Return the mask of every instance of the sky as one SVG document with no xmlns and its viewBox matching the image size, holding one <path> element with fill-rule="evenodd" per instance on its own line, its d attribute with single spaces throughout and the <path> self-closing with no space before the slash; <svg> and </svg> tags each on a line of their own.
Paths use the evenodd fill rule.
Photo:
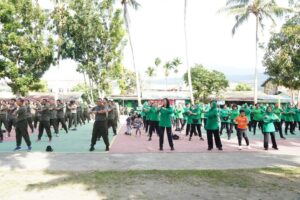
<svg viewBox="0 0 300 200">
<path fill-rule="evenodd" d="M 253 74 L 255 62 L 255 22 L 254 17 L 250 17 L 249 21 L 240 27 L 233 37 L 231 31 L 236 18 L 225 13 L 218 13 L 219 9 L 225 6 L 226 0 L 188 0 L 187 28 L 188 38 L 188 55 L 190 65 L 201 64 L 207 68 L 218 70 L 228 75 Z M 144 79 L 146 77 L 145 73 L 147 66 L 153 66 L 155 58 L 158 57 L 164 62 L 176 57 L 180 57 L 183 63 L 180 67 L 178 74 L 171 74 L 172 77 L 181 77 L 186 70 L 184 34 L 184 0 L 139 0 L 141 7 L 136 11 L 130 9 L 130 27 L 135 55 L 137 68 Z M 55 78 L 72 79 L 76 78 L 81 79 L 81 75 L 75 72 L 76 63 L 69 61 L 63 61 L 58 69 L 54 67 L 47 72 L 43 78 L 47 80 Z M 261 42 L 266 44 L 270 36 L 269 32 L 280 29 L 280 20 L 276 27 L 272 26 L 268 22 L 263 34 L 261 31 L 260 33 Z M 128 43 L 124 51 L 124 66 L 129 69 L 133 70 L 130 48 Z M 50 7 L 48 0 L 39 0 L 42 6 L 46 8 Z M 158 70 L 156 78 L 164 78 L 163 74 Z M 259 64 L 259 72 L 263 73 L 264 69 L 260 61 Z M 259 61 L 263 56 L 263 51 L 259 50 Z M 276 2 L 283 4 L 284 0 L 280 0 Z M 58 71 L 60 75 L 56 75 Z"/>
</svg>

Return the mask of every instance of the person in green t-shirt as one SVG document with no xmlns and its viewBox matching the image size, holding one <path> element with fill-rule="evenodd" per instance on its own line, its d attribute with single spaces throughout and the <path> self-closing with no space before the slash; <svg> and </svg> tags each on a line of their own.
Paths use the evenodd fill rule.
<svg viewBox="0 0 300 200">
<path fill-rule="evenodd" d="M 262 108 L 261 109 L 260 104 L 257 103 L 255 106 L 256 107 L 252 110 L 253 114 L 253 132 L 254 136 L 256 133 L 256 129 L 258 123 L 258 127 L 262 129 L 263 121 L 264 112 Z"/>
<path fill-rule="evenodd" d="M 150 108 L 149 112 L 150 112 L 149 116 L 150 124 L 149 137 L 148 141 L 151 141 L 152 139 L 152 135 L 154 131 L 159 135 L 159 120 L 160 122 L 159 114 L 158 103 L 154 102 Z"/>
<path fill-rule="evenodd" d="M 287 135 L 288 130 L 290 130 L 290 133 L 294 135 L 295 134 L 293 129 L 294 119 L 294 115 L 296 114 L 294 109 L 291 103 L 285 110 L 284 112 L 285 114 L 285 134 Z"/>
<path fill-rule="evenodd" d="M 221 127 L 220 131 L 220 135 L 222 135 L 223 129 L 226 128 L 227 134 L 228 136 L 230 133 L 230 112 L 226 104 L 225 103 L 223 107 L 220 111 Z"/>
<path fill-rule="evenodd" d="M 175 106 L 174 115 L 176 119 L 176 127 L 175 131 L 181 131 L 182 129 L 183 123 L 184 125 L 183 118 L 184 118 L 183 113 L 184 112 L 183 108 L 181 104 L 177 104 L 179 105 Z"/>
<path fill-rule="evenodd" d="M 188 105 L 184 108 L 184 115 L 186 119 L 187 126 L 186 127 L 186 136 L 188 136 L 190 132 L 191 128 L 192 121 L 192 117 L 189 112 L 190 110 L 191 105 L 190 104 L 186 104 Z"/>
<path fill-rule="evenodd" d="M 273 112 L 280 120 L 274 122 L 274 124 L 276 131 L 278 131 L 280 135 L 280 137 L 283 139 L 287 139 L 283 136 L 282 129 L 282 125 L 281 121 L 282 117 L 281 116 L 283 112 L 284 111 L 280 108 L 278 103 L 276 104 L 275 105 L 275 106 L 273 110 Z"/>
<path fill-rule="evenodd" d="M 143 110 L 145 118 L 144 128 L 146 133 L 148 133 L 148 132 L 150 128 L 150 118 L 149 120 L 150 116 L 150 108 L 152 104 L 150 101 L 149 102 L 145 102 L 143 105 Z"/>
<path fill-rule="evenodd" d="M 228 135 L 228 140 L 230 140 L 231 136 L 231 135 L 233 132 L 233 128 L 234 126 L 237 133 L 237 124 L 234 120 L 240 115 L 239 111 L 238 106 L 234 104 L 232 107 L 232 110 L 230 116 L 230 131 Z"/>
<path fill-rule="evenodd" d="M 295 125 L 298 125 L 298 129 L 300 132 L 300 110 L 298 106 L 295 106 L 296 124 Z M 296 127 L 296 126 L 294 128 L 294 132 Z"/>
<path fill-rule="evenodd" d="M 275 129 L 274 122 L 279 121 L 280 121 L 280 119 L 277 115 L 273 113 L 272 108 L 270 105 L 268 108 L 267 106 L 266 112 L 263 117 L 263 125 L 264 143 L 264 149 L 267 150 L 268 150 L 269 135 L 271 136 L 272 146 L 272 148 L 278 150 L 277 143 L 276 145 L 275 133 Z"/>
<path fill-rule="evenodd" d="M 209 110 L 205 115 L 207 118 L 207 123 L 205 127 L 207 131 L 208 151 L 209 149 L 209 151 L 213 149 L 213 138 L 214 136 L 216 146 L 220 151 L 223 150 L 222 147 L 222 145 L 219 133 L 219 112 L 217 108 L 217 104 L 215 100 L 211 103 L 211 107 Z"/>
<path fill-rule="evenodd" d="M 191 117 L 192 121 L 191 129 L 190 134 L 189 141 L 191 141 L 193 134 L 198 135 L 199 135 L 200 139 L 201 140 L 205 140 L 202 138 L 201 125 L 201 114 L 202 112 L 199 106 L 200 105 L 193 105 L 190 109 L 189 113 Z"/>
<path fill-rule="evenodd" d="M 159 150 L 163 151 L 164 135 L 164 133 L 166 129 L 169 145 L 172 151 L 174 150 L 174 147 L 172 135 L 172 127 L 171 116 L 174 111 L 170 104 L 169 100 L 166 98 L 164 99 L 163 100 L 163 105 L 159 107 L 158 108 L 158 112 L 160 113 L 159 130 L 160 128 L 159 141 Z"/>
</svg>

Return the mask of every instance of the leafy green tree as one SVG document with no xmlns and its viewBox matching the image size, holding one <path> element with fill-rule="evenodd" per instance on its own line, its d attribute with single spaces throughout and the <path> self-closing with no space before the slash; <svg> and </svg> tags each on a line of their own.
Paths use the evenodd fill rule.
<svg viewBox="0 0 300 200">
<path fill-rule="evenodd" d="M 141 91 L 139 73 L 137 70 L 135 58 L 134 48 L 133 47 L 131 35 L 130 30 L 130 25 L 129 12 L 128 8 L 131 7 L 136 10 L 140 7 L 140 4 L 135 0 L 121 0 L 121 3 L 123 7 L 123 11 L 126 28 L 130 46 L 133 64 L 134 69 L 136 77 L 136 89 L 138 101 L 138 106 L 141 106 Z"/>
<path fill-rule="evenodd" d="M 40 9 L 39 5 L 31 0 L 2 0 L 0 3 L 0 78 L 4 78 L 15 94 L 20 95 L 25 95 L 34 86 L 36 90 L 36 86 L 33 84 L 40 81 L 40 79 L 46 70 L 47 71 L 54 60 L 54 42 L 50 34 L 46 34 L 47 22 L 47 17 L 44 12 Z"/>
<path fill-rule="evenodd" d="M 148 67 L 145 73 L 146 73 L 146 75 L 150 78 L 154 76 L 155 76 L 155 68 L 150 66 L 151 67 Z"/>
<path fill-rule="evenodd" d="M 223 73 L 215 70 L 211 71 L 210 71 L 206 69 L 201 65 L 198 64 L 191 68 L 192 82 L 194 93 L 194 98 L 197 99 L 204 101 L 207 101 L 209 95 L 215 94 L 218 95 L 221 91 L 226 89 L 229 85 L 228 81 Z M 188 75 L 187 71 L 184 75 L 184 80 L 187 85 L 188 85 Z"/>
<path fill-rule="evenodd" d="M 266 68 L 265 72 L 270 76 L 274 82 L 278 84 L 286 87 L 292 90 L 300 90 L 300 28 L 300 15 L 299 13 L 293 17 L 286 22 L 279 33 L 274 33 L 270 39 L 267 49 L 265 54 L 263 63 Z"/>
<path fill-rule="evenodd" d="M 232 35 L 234 35 L 237 29 L 248 20 L 251 15 L 255 16 L 256 22 L 256 56 L 255 69 L 254 92 L 254 102 L 257 103 L 258 81 L 258 49 L 259 37 L 258 32 L 259 34 L 259 27 L 263 32 L 264 28 L 263 21 L 267 19 L 271 20 L 275 25 L 275 21 L 274 17 L 282 17 L 286 13 L 291 10 L 283 8 L 276 4 L 275 0 L 227 0 L 226 7 L 220 10 L 222 12 L 224 11 L 230 14 L 235 16 L 236 22 L 232 29 Z"/>
<path fill-rule="evenodd" d="M 245 83 L 240 83 L 236 86 L 235 91 L 251 91 L 252 89 L 250 85 Z"/>
<path fill-rule="evenodd" d="M 122 77 L 119 79 L 118 80 L 118 84 L 121 91 L 121 95 L 127 95 L 134 94 L 136 88 L 135 73 L 129 70 L 125 69 L 124 70 L 122 73 Z"/>
<path fill-rule="evenodd" d="M 97 88 L 99 96 L 108 95 L 111 91 L 111 80 L 119 79 L 122 68 L 122 54 L 125 43 L 124 39 L 125 33 L 123 26 L 122 11 L 119 9 L 115 9 L 113 0 L 104 0 L 100 2 L 96 0 L 75 0 L 68 3 L 68 10 L 69 8 L 66 24 L 64 40 L 64 44 L 62 47 L 63 56 L 74 59 L 79 63 L 78 70 L 83 72 L 90 78 Z"/>
</svg>

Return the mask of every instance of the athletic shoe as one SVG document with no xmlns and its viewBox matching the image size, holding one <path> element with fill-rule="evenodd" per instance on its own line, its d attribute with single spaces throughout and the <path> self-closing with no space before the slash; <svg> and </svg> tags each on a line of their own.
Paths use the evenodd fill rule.
<svg viewBox="0 0 300 200">
<path fill-rule="evenodd" d="M 247 149 L 252 149 L 250 145 L 249 146 L 248 144 Z"/>
<path fill-rule="evenodd" d="M 200 139 L 201 141 L 205 141 L 204 140 L 201 136 Z"/>
<path fill-rule="evenodd" d="M 174 147 L 171 147 L 171 151 L 174 151 L 175 150 Z"/>
<path fill-rule="evenodd" d="M 278 147 L 272 147 L 273 149 L 278 150 L 279 150 Z"/>
<path fill-rule="evenodd" d="M 89 151 L 91 152 L 95 150 L 95 148 L 94 147 L 90 147 Z"/>
<path fill-rule="evenodd" d="M 242 146 L 240 146 L 239 145 L 238 150 L 242 150 Z"/>
<path fill-rule="evenodd" d="M 221 147 L 217 149 L 220 151 L 223 151 L 222 147 Z"/>
<path fill-rule="evenodd" d="M 214 148 L 209 148 L 206 150 L 210 151 Z"/>
<path fill-rule="evenodd" d="M 33 149 L 32 148 L 30 145 L 27 149 L 28 153 L 29 152 Z"/>
<path fill-rule="evenodd" d="M 192 138 L 190 136 L 189 140 L 190 142 Z"/>
<path fill-rule="evenodd" d="M 109 151 L 109 147 L 106 147 L 105 151 Z"/>
<path fill-rule="evenodd" d="M 163 148 L 158 149 L 161 151 L 163 151 Z"/>
<path fill-rule="evenodd" d="M 149 138 L 148 141 L 151 141 L 153 139 Z"/>
<path fill-rule="evenodd" d="M 285 140 L 286 138 L 285 137 L 281 137 L 281 139 Z"/>
<path fill-rule="evenodd" d="M 265 148 L 263 149 L 267 151 L 268 149 L 269 148 Z"/>
<path fill-rule="evenodd" d="M 14 151 L 18 151 L 22 149 L 21 147 L 16 147 L 14 150 Z"/>
</svg>

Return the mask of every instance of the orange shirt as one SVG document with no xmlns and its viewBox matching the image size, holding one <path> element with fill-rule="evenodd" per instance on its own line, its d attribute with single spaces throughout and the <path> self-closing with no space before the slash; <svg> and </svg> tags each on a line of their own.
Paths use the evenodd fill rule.
<svg viewBox="0 0 300 200">
<path fill-rule="evenodd" d="M 236 118 L 235 121 L 237 122 L 239 130 L 240 129 L 247 129 L 248 125 L 248 118 L 246 116 L 242 117 L 240 116 Z"/>
</svg>

